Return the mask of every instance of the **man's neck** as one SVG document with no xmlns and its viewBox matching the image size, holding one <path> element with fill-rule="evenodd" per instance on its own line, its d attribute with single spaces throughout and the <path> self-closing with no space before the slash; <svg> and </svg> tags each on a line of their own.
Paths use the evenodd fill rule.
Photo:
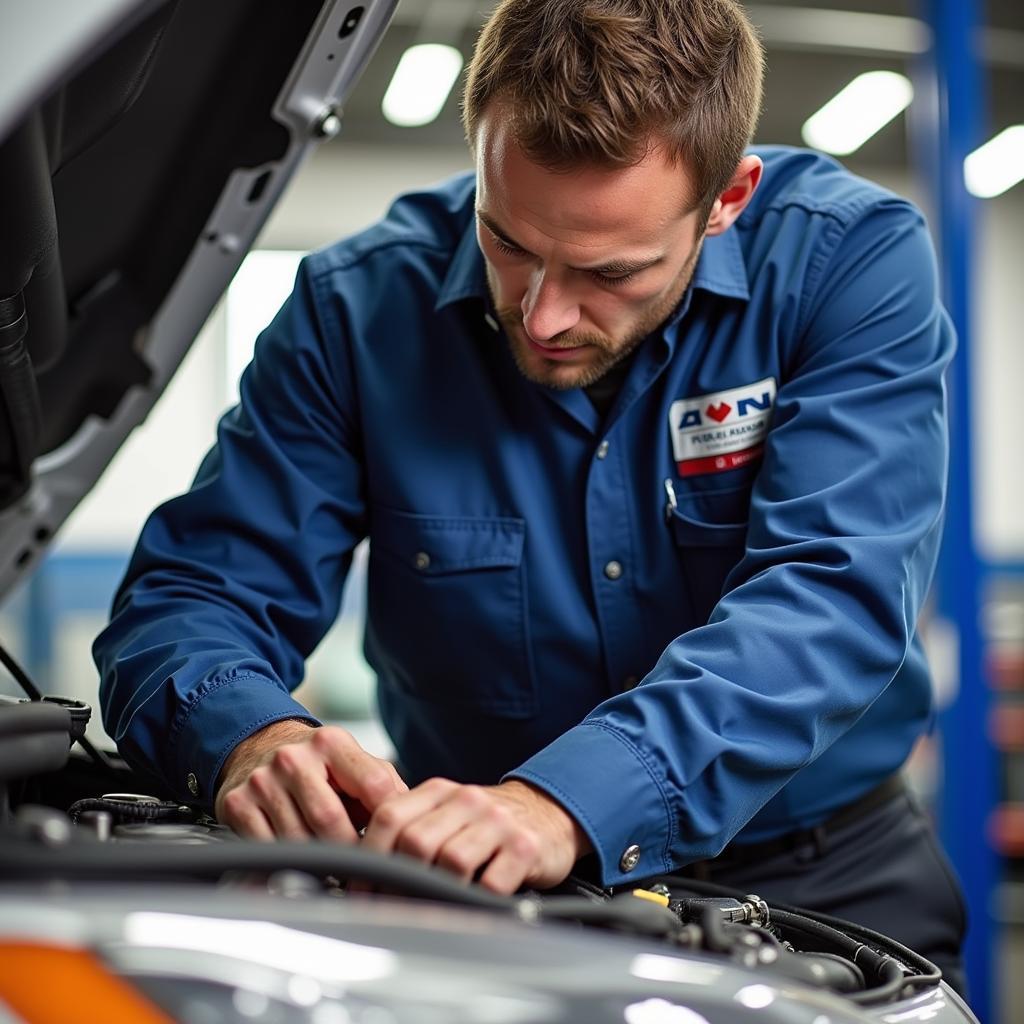
<svg viewBox="0 0 1024 1024">
<path fill-rule="evenodd" d="M 595 382 L 584 388 L 585 393 L 603 420 L 610 410 L 629 372 L 636 355 L 636 349 L 613 366 Z"/>
</svg>

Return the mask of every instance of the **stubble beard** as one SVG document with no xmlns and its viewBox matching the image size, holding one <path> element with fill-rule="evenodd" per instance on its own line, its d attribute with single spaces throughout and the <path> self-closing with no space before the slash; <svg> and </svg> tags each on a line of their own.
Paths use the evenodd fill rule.
<svg viewBox="0 0 1024 1024">
<path fill-rule="evenodd" d="M 587 387 L 597 382 L 614 366 L 629 356 L 643 341 L 669 318 L 677 307 L 690 283 L 702 245 L 698 244 L 682 269 L 674 287 L 662 300 L 645 312 L 624 339 L 616 340 L 597 334 L 566 332 L 550 340 L 553 347 L 590 346 L 591 361 L 584 366 L 569 366 L 552 361 L 541 362 L 542 370 L 538 373 L 536 361 L 529 358 L 530 353 L 521 310 L 509 307 L 501 308 L 497 306 L 495 285 L 490 267 L 487 268 L 487 279 L 496 315 L 504 329 L 513 359 L 519 371 L 529 380 L 556 390 L 568 390 Z"/>
</svg>

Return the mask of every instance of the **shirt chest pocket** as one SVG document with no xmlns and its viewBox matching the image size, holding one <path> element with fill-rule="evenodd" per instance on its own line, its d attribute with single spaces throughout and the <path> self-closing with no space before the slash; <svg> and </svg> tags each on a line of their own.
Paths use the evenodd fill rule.
<svg viewBox="0 0 1024 1024">
<path fill-rule="evenodd" d="M 690 598 L 695 626 L 706 624 L 716 604 L 723 595 L 726 580 L 730 572 L 744 556 L 748 525 L 751 484 L 727 490 L 683 493 L 677 494 L 676 508 L 670 510 L 669 523 L 681 563 L 683 578 Z"/>
<path fill-rule="evenodd" d="M 376 507 L 372 511 L 368 592 L 367 655 L 383 682 L 428 701 L 458 705 L 505 717 L 528 717 L 536 712 L 537 703 L 528 636 L 524 554 L 526 521 L 511 517 L 429 516 Z"/>
</svg>

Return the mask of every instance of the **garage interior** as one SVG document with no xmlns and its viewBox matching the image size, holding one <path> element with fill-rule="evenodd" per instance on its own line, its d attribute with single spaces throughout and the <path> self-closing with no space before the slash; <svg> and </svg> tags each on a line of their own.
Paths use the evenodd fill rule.
<svg viewBox="0 0 1024 1024">
<path fill-rule="evenodd" d="M 946 537 L 925 630 L 941 710 L 939 730 L 916 750 L 910 771 L 913 786 L 929 806 L 963 883 L 971 918 L 966 958 L 975 1009 L 981 1020 L 1011 1024 L 1024 1018 L 1024 521 L 1024 466 L 1018 443 L 1024 363 L 1018 327 L 1024 314 L 1024 154 L 1017 183 L 987 198 L 964 192 L 964 158 L 1010 128 L 1024 133 L 1024 6 L 1017 0 L 838 0 L 835 9 L 810 0 L 745 4 L 767 47 L 766 99 L 755 142 L 807 146 L 807 120 L 852 81 L 868 72 L 891 72 L 911 83 L 913 98 L 859 147 L 836 158 L 854 171 L 913 199 L 926 212 L 939 250 L 946 304 L 957 327 L 960 347 L 951 373 L 952 451 Z M 390 29 L 341 117 L 341 132 L 321 146 L 298 174 L 156 410 L 121 451 L 91 495 L 78 507 L 33 577 L 0 607 L 0 627 L 11 648 L 45 689 L 91 700 L 96 693 L 88 647 L 101 626 L 141 524 L 154 505 L 187 487 L 220 415 L 233 403 L 252 341 L 289 290 L 300 255 L 371 224 L 397 193 L 439 180 L 470 166 L 459 119 L 457 83 L 428 123 L 396 125 L 383 110 L 404 54 L 426 43 L 448 47 L 467 58 L 490 6 L 481 0 L 402 0 Z M 347 723 L 368 747 L 387 753 L 387 741 L 374 720 L 371 675 L 359 652 L 364 602 L 357 559 L 338 624 L 316 653 L 298 697 L 323 718 Z M 109 743 L 95 715 L 89 736 Z"/>
</svg>

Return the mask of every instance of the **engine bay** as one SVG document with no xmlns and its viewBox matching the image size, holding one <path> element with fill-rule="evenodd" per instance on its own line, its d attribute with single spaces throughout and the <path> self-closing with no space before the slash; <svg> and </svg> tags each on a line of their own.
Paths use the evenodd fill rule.
<svg viewBox="0 0 1024 1024">
<path fill-rule="evenodd" d="M 437 934 L 427 948 L 440 959 L 433 969 L 460 973 L 483 933 L 497 945 L 489 970 L 503 972 L 519 945 L 554 939 L 562 956 L 584 940 L 643 946 L 646 952 L 633 951 L 629 976 L 674 989 L 701 976 L 686 1006 L 707 1002 L 701 1021 L 735 1019 L 736 1003 L 785 1000 L 837 1002 L 823 1020 L 835 1021 L 838 1006 L 857 1019 L 903 1020 L 909 1006 L 916 1019 L 973 1019 L 933 964 L 890 938 L 845 921 L 682 876 L 652 878 L 631 889 L 610 890 L 575 875 L 553 890 L 503 897 L 402 855 L 382 856 L 364 849 L 323 842 L 256 842 L 242 839 L 198 809 L 134 789 L 145 783 L 117 757 L 84 744 L 88 758 L 68 749 L 83 737 L 90 710 L 79 702 L 41 697 L 37 699 L 4 698 L 0 706 L 4 794 L 0 849 L 0 906 L 6 905 L 0 945 L 10 944 L 22 918 L 39 939 L 38 906 L 57 899 L 64 913 L 46 939 L 66 943 L 69 931 L 86 949 L 101 950 L 107 967 L 119 973 L 140 913 L 186 932 L 172 957 L 146 953 L 146 971 L 129 970 L 134 983 L 178 1014 L 182 977 L 197 978 L 195 966 L 181 967 L 182 948 L 201 953 L 209 936 L 282 922 L 302 909 L 295 936 L 329 922 L 361 940 L 391 921 L 377 948 L 398 956 L 422 925 Z M 359 1006 L 388 1006 L 389 1020 L 433 1019 L 412 1012 L 418 1000 L 405 988 L 396 1004 L 393 991 L 360 998 Z M 209 1013 L 179 1019 L 235 1020 L 212 1010 L 226 999 L 222 981 L 208 979 Z M 297 1015 L 286 995 L 268 1019 L 321 1021 L 321 1017 Z M 253 997 L 249 981 L 239 987 L 234 967 L 226 975 L 235 1000 Z M 259 958 L 243 944 L 231 946 L 257 977 Z M 550 977 L 535 969 L 533 985 L 552 997 Z M 566 1015 L 565 992 L 553 1020 L 585 1019 Z M 106 922 L 104 934 L 89 935 L 98 914 Z M 284 982 L 256 986 L 264 999 Z M 264 908 L 258 923 L 250 919 L 254 899 Z M 457 1000 L 438 1019 L 465 1019 L 452 1010 Z M 594 975 L 591 982 L 601 990 L 611 979 Z M 745 984 L 730 988 L 723 979 L 734 976 Z M 31 892 L 33 912 L 20 903 Z M 177 911 L 189 903 L 197 906 L 184 916 Z"/>
</svg>

